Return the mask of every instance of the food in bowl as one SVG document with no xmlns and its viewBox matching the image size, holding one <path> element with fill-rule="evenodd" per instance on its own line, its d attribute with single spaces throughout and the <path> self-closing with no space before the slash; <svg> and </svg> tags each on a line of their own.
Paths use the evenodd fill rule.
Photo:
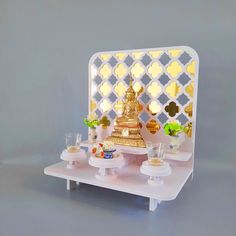
<svg viewBox="0 0 236 236">
<path fill-rule="evenodd" d="M 103 143 L 99 143 L 94 145 L 92 149 L 92 153 L 95 157 L 107 159 L 112 159 L 114 156 L 114 152 L 116 151 L 114 143 L 110 141 L 104 141 Z"/>
</svg>

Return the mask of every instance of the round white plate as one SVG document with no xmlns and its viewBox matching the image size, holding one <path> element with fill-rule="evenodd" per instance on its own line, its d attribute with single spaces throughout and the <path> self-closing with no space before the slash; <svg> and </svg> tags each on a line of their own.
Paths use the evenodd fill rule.
<svg viewBox="0 0 236 236">
<path fill-rule="evenodd" d="M 61 157 L 62 160 L 67 161 L 71 161 L 84 159 L 86 158 L 86 154 L 85 150 L 81 149 L 80 148 L 79 152 L 74 153 L 70 153 L 66 150 L 63 150 L 63 151 L 60 157 Z"/>
<path fill-rule="evenodd" d="M 118 168 L 122 167 L 125 163 L 125 161 L 122 154 L 119 154 L 119 156 L 115 158 L 109 159 L 99 158 L 91 156 L 89 160 L 89 164 L 92 166 L 99 168 Z"/>
<path fill-rule="evenodd" d="M 155 176 L 159 177 L 163 176 L 167 176 L 171 174 L 171 168 L 169 164 L 170 163 L 164 162 L 163 165 L 159 166 L 155 166 L 149 165 L 148 161 L 144 161 L 141 166 L 140 169 L 141 173 L 142 173 L 149 176 Z"/>
</svg>

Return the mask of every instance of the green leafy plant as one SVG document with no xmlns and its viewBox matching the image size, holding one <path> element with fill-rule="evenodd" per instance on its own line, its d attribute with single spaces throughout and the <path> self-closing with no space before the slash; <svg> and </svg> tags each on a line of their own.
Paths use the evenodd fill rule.
<svg viewBox="0 0 236 236">
<path fill-rule="evenodd" d="M 90 128 L 97 128 L 95 127 L 99 125 L 99 121 L 97 120 L 93 120 L 91 121 L 86 118 L 84 118 L 84 124 L 86 125 Z"/>
<path fill-rule="evenodd" d="M 182 132 L 184 131 L 184 127 L 178 123 L 176 122 L 169 122 L 171 123 L 166 123 L 164 126 L 164 131 L 166 135 L 172 136 L 176 136 Z"/>
<path fill-rule="evenodd" d="M 90 128 L 95 129 L 97 125 L 98 127 L 100 124 L 99 120 L 97 119 L 96 115 L 91 114 L 87 116 L 89 117 L 88 118 L 84 118 L 84 120 L 83 120 L 85 125 L 86 125 Z"/>
</svg>

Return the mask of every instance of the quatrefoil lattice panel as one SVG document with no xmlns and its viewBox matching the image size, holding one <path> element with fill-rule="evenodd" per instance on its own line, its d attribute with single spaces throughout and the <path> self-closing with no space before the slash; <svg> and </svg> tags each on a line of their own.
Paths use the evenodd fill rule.
<svg viewBox="0 0 236 236">
<path fill-rule="evenodd" d="M 89 93 L 90 103 L 89 108 L 91 113 L 96 113 L 100 119 L 104 114 L 113 120 L 122 113 L 123 100 L 125 92 L 129 84 L 129 74 L 131 74 L 133 79 L 133 88 L 138 94 L 138 98 L 140 105 L 140 119 L 143 124 L 143 128 L 147 128 L 152 124 L 159 124 L 162 126 L 167 122 L 177 120 L 183 125 L 194 120 L 196 106 L 195 102 L 198 79 L 198 57 L 195 51 L 189 47 L 169 47 L 165 48 L 159 48 L 104 52 L 100 52 L 93 55 L 89 63 L 89 76 L 90 86 Z"/>
</svg>

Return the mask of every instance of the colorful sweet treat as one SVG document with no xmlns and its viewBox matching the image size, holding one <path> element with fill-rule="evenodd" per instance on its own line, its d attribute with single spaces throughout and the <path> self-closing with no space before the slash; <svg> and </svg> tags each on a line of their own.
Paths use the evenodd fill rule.
<svg viewBox="0 0 236 236">
<path fill-rule="evenodd" d="M 104 156 L 104 152 L 102 146 L 103 146 L 100 142 L 99 144 L 95 144 L 92 149 L 93 150 L 91 150 L 93 155 L 96 157 L 103 158 Z"/>
<path fill-rule="evenodd" d="M 103 150 L 106 151 L 114 151 L 115 150 L 115 146 L 113 142 L 109 141 L 104 141 L 103 144 Z"/>
<path fill-rule="evenodd" d="M 99 143 L 94 145 L 92 149 L 92 153 L 95 157 L 107 159 L 112 159 L 114 156 L 114 152 L 116 151 L 114 143 L 110 141 L 104 141 L 103 143 Z"/>
</svg>

